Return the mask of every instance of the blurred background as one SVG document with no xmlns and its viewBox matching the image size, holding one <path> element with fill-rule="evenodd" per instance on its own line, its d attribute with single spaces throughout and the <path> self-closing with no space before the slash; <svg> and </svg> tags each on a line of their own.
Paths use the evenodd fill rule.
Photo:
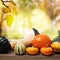
<svg viewBox="0 0 60 60">
<path fill-rule="evenodd" d="M 29 31 L 33 29 L 31 28 L 36 28 L 40 33 L 44 33 L 48 35 L 51 39 L 55 38 L 58 34 L 58 30 L 60 30 L 60 0 L 0 0 L 0 35 L 6 36 L 8 38 L 14 39 L 23 38 L 28 32 Z"/>
</svg>

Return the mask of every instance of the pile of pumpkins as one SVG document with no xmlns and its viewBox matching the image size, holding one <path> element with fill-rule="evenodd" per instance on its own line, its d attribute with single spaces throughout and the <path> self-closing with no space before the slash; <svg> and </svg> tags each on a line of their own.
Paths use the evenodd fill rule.
<svg viewBox="0 0 60 60">
<path fill-rule="evenodd" d="M 41 34 L 37 30 L 33 28 L 34 32 L 35 32 L 35 35 L 34 38 L 31 40 L 31 43 L 27 45 L 25 45 L 23 43 L 15 43 L 11 41 L 8 41 L 8 39 L 6 37 L 0 37 L 0 53 L 6 53 L 9 52 L 10 50 L 13 50 L 16 55 L 23 55 L 23 54 L 28 54 L 28 55 L 35 55 L 40 53 L 47 56 L 52 55 L 53 53 L 60 53 L 60 34 L 59 34 L 59 36 L 57 37 L 54 40 L 51 40 L 46 34 Z M 60 33 L 60 32 L 59 33 Z"/>
</svg>

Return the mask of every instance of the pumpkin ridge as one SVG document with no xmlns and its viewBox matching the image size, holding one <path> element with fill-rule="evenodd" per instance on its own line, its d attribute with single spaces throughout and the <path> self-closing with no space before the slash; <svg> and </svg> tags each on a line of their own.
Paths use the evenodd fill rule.
<svg viewBox="0 0 60 60">
<path fill-rule="evenodd" d="M 20 50 L 19 48 L 20 51 L 19 51 L 21 55 L 23 53 L 22 49 L 23 51 L 22 46 L 23 45 L 19 46 Z"/>
<path fill-rule="evenodd" d="M 18 45 L 18 54 L 20 54 L 20 47 Z"/>
<path fill-rule="evenodd" d="M 16 44 L 14 50 L 16 53 L 17 54 L 18 54 L 18 50 L 17 52 L 18 48 Z M 16 49 L 17 49 L 17 50 L 16 51 Z"/>
<path fill-rule="evenodd" d="M 22 52 L 25 52 L 25 47 L 26 46 L 22 45 Z"/>
<path fill-rule="evenodd" d="M 2 36 L 0 38 L 0 53 L 8 53 L 10 51 L 11 47 L 9 42 L 7 38 Z"/>
</svg>

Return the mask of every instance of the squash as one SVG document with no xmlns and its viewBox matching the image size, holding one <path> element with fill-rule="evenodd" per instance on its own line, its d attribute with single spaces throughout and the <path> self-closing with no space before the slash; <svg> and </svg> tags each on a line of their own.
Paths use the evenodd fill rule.
<svg viewBox="0 0 60 60">
<path fill-rule="evenodd" d="M 60 53 L 60 42 L 54 42 L 51 44 L 51 48 L 52 47 L 54 52 L 59 53 Z"/>
<path fill-rule="evenodd" d="M 42 47 L 40 50 L 41 54 L 46 55 L 47 56 L 52 55 L 53 51 L 54 50 L 50 47 Z"/>
<path fill-rule="evenodd" d="M 10 51 L 11 47 L 9 42 L 7 38 L 2 36 L 0 38 L 0 53 L 6 53 Z"/>
<path fill-rule="evenodd" d="M 11 41 L 10 40 L 10 45 L 12 50 L 14 50 L 15 43 Z"/>
<path fill-rule="evenodd" d="M 27 47 L 26 50 L 27 54 L 31 55 L 35 55 L 38 54 L 38 50 L 39 52 L 38 48 L 34 47 Z"/>
<path fill-rule="evenodd" d="M 48 45 L 49 46 L 51 46 L 51 41 L 49 37 L 45 34 L 40 34 L 36 35 L 33 39 L 31 45 L 32 43 L 32 46 L 36 47 L 40 49 L 40 48 L 45 47 Z"/>
<path fill-rule="evenodd" d="M 20 55 L 25 53 L 26 46 L 20 43 L 21 44 L 16 44 L 14 48 L 14 51 L 16 55 Z"/>
<path fill-rule="evenodd" d="M 25 33 L 24 40 L 21 42 L 26 46 L 30 46 L 32 41 L 34 37 L 34 33 L 33 30 L 27 30 Z"/>
<path fill-rule="evenodd" d="M 13 42 L 17 43 L 21 43 L 25 45 L 26 46 L 30 46 L 32 41 L 34 37 L 34 33 L 33 30 L 29 30 L 25 32 L 25 34 L 24 38 L 20 39 L 15 40 L 17 39 L 13 39 Z M 11 41 L 12 41 L 12 40 L 11 39 Z"/>
<path fill-rule="evenodd" d="M 59 36 L 58 36 L 51 41 L 53 42 L 60 42 L 60 35 L 60 31 L 58 31 L 59 35 Z"/>
</svg>

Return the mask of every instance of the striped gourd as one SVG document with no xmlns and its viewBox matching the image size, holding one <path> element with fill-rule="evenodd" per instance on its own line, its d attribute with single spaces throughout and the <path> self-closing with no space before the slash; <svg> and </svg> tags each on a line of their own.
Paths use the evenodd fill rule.
<svg viewBox="0 0 60 60">
<path fill-rule="evenodd" d="M 7 38 L 3 36 L 1 36 L 0 39 L 0 53 L 8 53 L 10 51 L 11 47 L 9 42 Z"/>
<path fill-rule="evenodd" d="M 26 46 L 20 43 L 21 44 L 16 44 L 14 48 L 14 51 L 16 55 L 24 54 L 25 52 Z"/>
</svg>

